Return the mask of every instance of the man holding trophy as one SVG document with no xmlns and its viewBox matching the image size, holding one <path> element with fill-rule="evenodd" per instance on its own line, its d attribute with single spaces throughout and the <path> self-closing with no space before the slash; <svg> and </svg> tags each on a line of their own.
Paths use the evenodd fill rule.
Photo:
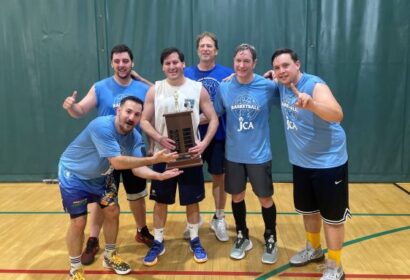
<svg viewBox="0 0 410 280">
<path fill-rule="evenodd" d="M 157 82 L 147 93 L 141 123 L 142 130 L 155 141 L 154 152 L 164 148 L 172 151 L 177 150 L 181 157 L 176 163 L 179 168 L 184 168 L 184 173 L 173 179 L 162 181 L 152 180 L 150 198 L 155 201 L 154 212 L 154 244 L 144 258 L 144 264 L 148 266 L 156 265 L 159 256 L 165 253 L 164 240 L 164 231 L 167 215 L 168 205 L 175 203 L 175 197 L 178 183 L 180 204 L 185 205 L 190 235 L 190 248 L 194 255 L 194 260 L 199 263 L 206 262 L 208 258 L 206 252 L 202 246 L 198 237 L 199 221 L 199 202 L 205 198 L 204 181 L 200 157 L 203 152 L 212 140 L 218 126 L 218 119 L 206 90 L 200 82 L 192 81 L 184 76 L 184 69 L 185 65 L 183 53 L 176 48 L 168 48 L 163 50 L 160 59 L 166 79 Z M 202 140 L 198 138 L 198 127 L 200 120 L 200 110 L 209 121 L 208 131 Z M 153 169 L 158 172 L 162 172 L 167 168 L 166 164 L 154 164 Z"/>
</svg>

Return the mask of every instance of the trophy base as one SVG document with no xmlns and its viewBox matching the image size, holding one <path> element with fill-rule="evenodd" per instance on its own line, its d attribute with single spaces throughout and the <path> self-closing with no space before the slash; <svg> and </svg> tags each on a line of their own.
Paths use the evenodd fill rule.
<svg viewBox="0 0 410 280">
<path fill-rule="evenodd" d="M 166 164 L 166 170 L 176 168 L 180 169 L 203 165 L 203 162 L 201 158 L 197 158 L 193 159 L 186 159 L 176 160 L 175 162 L 171 162 Z"/>
</svg>

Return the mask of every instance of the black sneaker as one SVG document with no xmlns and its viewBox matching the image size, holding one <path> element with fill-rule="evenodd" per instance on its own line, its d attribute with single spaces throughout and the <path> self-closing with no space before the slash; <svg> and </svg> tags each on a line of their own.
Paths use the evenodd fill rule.
<svg viewBox="0 0 410 280">
<path fill-rule="evenodd" d="M 89 265 L 93 263 L 95 258 L 95 256 L 98 252 L 100 248 L 99 245 L 99 239 L 95 237 L 89 237 L 87 241 L 86 247 L 81 256 L 81 263 L 84 265 Z"/>
<path fill-rule="evenodd" d="M 139 232 L 137 229 L 137 232 L 135 236 L 135 240 L 138 242 L 146 244 L 150 249 L 153 245 L 154 237 L 149 231 L 147 227 L 145 225 Z"/>
</svg>

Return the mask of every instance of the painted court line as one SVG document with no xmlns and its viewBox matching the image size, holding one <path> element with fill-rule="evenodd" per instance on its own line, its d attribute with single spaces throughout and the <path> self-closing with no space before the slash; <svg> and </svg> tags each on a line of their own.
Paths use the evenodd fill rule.
<svg viewBox="0 0 410 280">
<path fill-rule="evenodd" d="M 282 272 L 291 267 L 288 263 L 276 269 L 262 275 L 258 272 L 244 272 L 222 271 L 164 271 L 150 270 L 132 271 L 131 274 L 138 275 L 166 275 L 207 276 L 244 276 L 255 277 L 261 275 L 255 279 L 267 279 L 277 275 L 283 277 L 318 277 L 321 275 L 317 273 L 300 273 Z M 67 274 L 67 270 L 50 270 L 28 269 L 0 269 L 0 274 Z M 382 236 L 402 231 L 409 230 L 410 226 L 405 226 L 369 235 L 345 242 L 344 247 Z M 364 279 L 366 278 L 389 279 L 410 279 L 410 275 L 400 275 L 366 274 L 347 274 L 347 278 L 360 278 Z M 105 270 L 87 270 L 85 274 L 95 274 L 99 275 L 106 274 L 113 274 L 113 272 Z M 324 252 L 328 252 L 325 248 Z"/>
<path fill-rule="evenodd" d="M 131 271 L 129 275 L 164 275 L 173 276 L 177 275 L 192 276 L 244 276 L 255 277 L 261 274 L 260 272 L 244 272 L 222 271 L 169 271 L 147 270 L 141 270 L 139 271 Z M 0 269 L 0 274 L 25 274 L 29 275 L 38 274 L 43 275 L 47 274 L 50 275 L 67 275 L 69 270 L 59 270 L 24 269 Z M 116 275 L 114 272 L 106 270 L 85 270 L 85 275 Z"/>
<path fill-rule="evenodd" d="M 389 230 L 365 236 L 352 240 L 345 242 L 343 245 L 344 248 L 357 243 L 365 241 L 382 236 L 402 231 L 409 230 L 410 226 L 404 226 L 406 227 L 402 227 Z M 267 279 L 274 276 L 279 275 L 284 271 L 291 267 L 288 262 L 288 264 L 282 266 L 269 272 L 262 275 L 256 278 L 257 280 Z M 368 274 L 370 275 L 365 277 L 360 277 L 361 278 L 372 278 L 372 274 Z M 405 279 L 410 279 L 410 275 L 404 275 Z M 386 275 L 385 279 L 389 279 L 389 275 Z M 324 249 L 323 252 L 326 253 L 328 249 Z M 362 276 L 366 275 L 362 274 Z"/>
</svg>

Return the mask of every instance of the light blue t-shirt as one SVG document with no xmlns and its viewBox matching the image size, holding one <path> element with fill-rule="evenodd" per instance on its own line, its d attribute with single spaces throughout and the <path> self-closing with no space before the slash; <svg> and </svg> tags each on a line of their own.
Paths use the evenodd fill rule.
<svg viewBox="0 0 410 280">
<path fill-rule="evenodd" d="M 132 95 L 144 101 L 147 92 L 149 88 L 147 85 L 139 81 L 133 80 L 131 82 L 128 86 L 122 86 L 116 82 L 113 76 L 112 76 L 95 83 L 95 90 L 97 102 L 97 106 L 98 116 L 112 115 L 116 115 L 116 108 L 119 106 L 120 102 L 124 97 Z"/>
<path fill-rule="evenodd" d="M 327 122 L 308 110 L 296 107 L 294 104 L 297 98 L 291 89 L 281 84 L 279 84 L 282 111 L 286 138 L 289 156 L 289 160 L 291 164 L 306 168 L 330 168 L 339 166 L 345 164 L 348 158 L 346 147 L 346 136 L 344 131 L 340 124 L 335 122 Z M 317 83 L 326 83 L 317 76 L 303 73 L 296 86 L 299 91 L 306 93 L 312 96 L 314 88 Z"/>
<path fill-rule="evenodd" d="M 220 84 L 219 90 L 214 102 L 215 111 L 219 114 L 226 113 L 226 159 L 233 162 L 249 164 L 258 164 L 266 162 L 272 159 L 270 143 L 270 127 L 269 123 L 270 109 L 275 103 L 275 99 L 279 99 L 279 94 L 277 84 L 254 73 L 254 78 L 250 84 L 240 84 L 235 77 L 228 81 Z"/>
<path fill-rule="evenodd" d="M 118 133 L 115 127 L 115 116 L 103 116 L 97 118 L 90 122 L 88 126 L 84 129 L 66 149 L 61 156 L 59 165 L 63 167 L 64 171 L 68 174 L 59 174 L 68 176 L 71 173 L 78 178 L 82 180 L 91 180 L 100 178 L 104 178 L 104 174 L 110 170 L 110 165 L 107 158 L 123 155 L 142 157 L 141 149 L 143 146 L 143 141 L 140 133 L 135 128 L 131 133 L 124 135 Z"/>
<path fill-rule="evenodd" d="M 222 80 L 227 77 L 233 73 L 233 69 L 217 64 L 216 63 L 215 67 L 207 71 L 201 71 L 196 65 L 184 68 L 184 75 L 189 78 L 193 80 L 201 82 L 206 90 L 207 90 L 210 96 L 211 101 L 214 102 L 217 91 Z M 223 116 L 219 118 L 219 125 L 214 137 L 214 139 L 219 140 L 225 140 L 225 117 Z M 202 139 L 206 135 L 208 124 L 199 125 L 199 130 Z"/>
</svg>

